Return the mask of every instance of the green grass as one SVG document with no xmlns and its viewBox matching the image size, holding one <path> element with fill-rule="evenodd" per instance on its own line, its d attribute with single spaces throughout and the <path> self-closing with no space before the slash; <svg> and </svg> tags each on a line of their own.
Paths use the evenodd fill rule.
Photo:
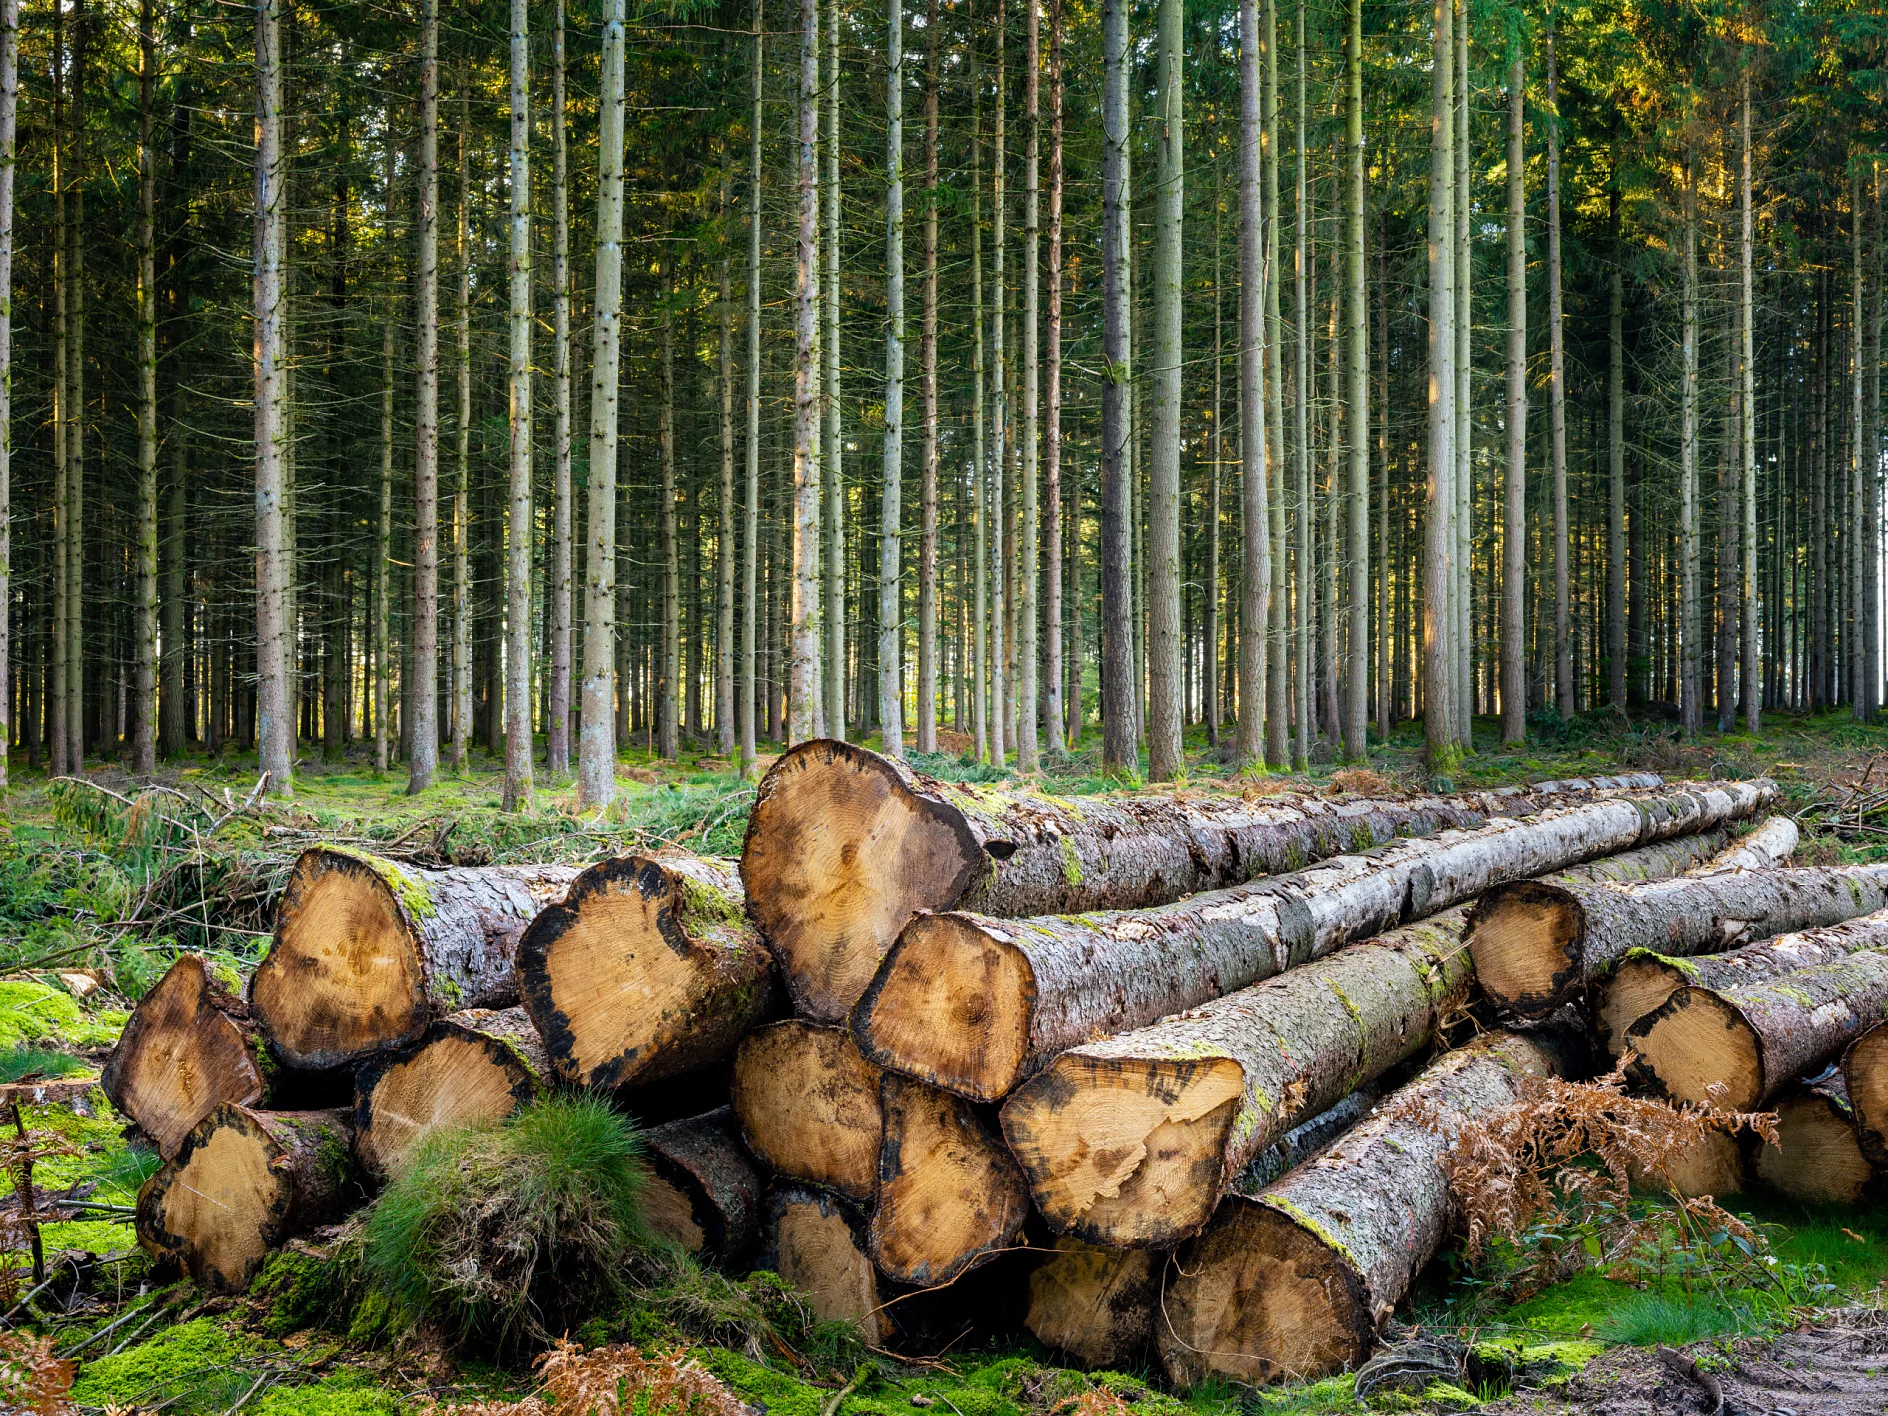
<svg viewBox="0 0 1888 1416">
<path fill-rule="evenodd" d="M 44 1079 L 55 1079 L 86 1071 L 85 1062 L 72 1055 L 37 1046 L 16 1046 L 0 1054 L 0 1083 L 13 1083 L 29 1076 L 37 1076 Z"/>
<path fill-rule="evenodd" d="M 1631 1294 L 1596 1325 L 1596 1335 L 1609 1344 L 1645 1347 L 1665 1346 L 1680 1347 L 1694 1342 L 1758 1331 L 1764 1324 L 1748 1307 L 1710 1295 L 1684 1295 L 1644 1292 Z"/>
</svg>

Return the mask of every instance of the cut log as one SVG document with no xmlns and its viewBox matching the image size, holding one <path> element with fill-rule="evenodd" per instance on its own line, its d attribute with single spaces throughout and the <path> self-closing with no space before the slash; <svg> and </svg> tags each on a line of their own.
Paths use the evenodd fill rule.
<svg viewBox="0 0 1888 1416">
<path fill-rule="evenodd" d="M 899 932 L 919 912 L 959 908 L 1004 918 L 1155 906 L 1406 836 L 1480 824 L 1492 815 L 1522 815 L 1617 788 L 1584 781 L 1547 784 L 1565 791 L 1487 793 L 1455 798 L 1336 799 L 1296 796 L 1193 796 L 1060 799 L 1025 790 L 941 783 L 854 745 L 823 739 L 801 744 L 781 756 L 761 782 L 744 841 L 741 868 L 751 910 L 777 960 L 797 1013 L 826 1023 L 844 1020 Z M 1660 779 L 1649 775 L 1611 780 L 1656 786 Z"/>
<path fill-rule="evenodd" d="M 730 1099 L 747 1146 L 767 1169 L 794 1179 L 827 1187 L 857 1200 L 870 1202 L 876 1191 L 882 1133 L 880 1102 L 881 1069 L 864 1059 L 846 1030 L 797 1020 L 787 1020 L 755 1029 L 735 1050 Z"/>
<path fill-rule="evenodd" d="M 1295 1126 L 1250 1161 L 1232 1184 L 1233 1191 L 1249 1196 L 1255 1195 L 1274 1181 L 1311 1159 L 1338 1139 L 1376 1106 L 1383 1094 L 1377 1080 L 1350 1093 L 1329 1109 Z"/>
<path fill-rule="evenodd" d="M 1793 1087 L 1776 1100 L 1778 1144 L 1759 1146 L 1755 1167 L 1757 1175 L 1772 1187 L 1804 1201 L 1855 1207 L 1875 1193 L 1877 1175 L 1861 1148 L 1851 1106 L 1839 1072 L 1825 1078 Z"/>
<path fill-rule="evenodd" d="M 1544 1017 L 1578 998 L 1633 949 L 1643 948 L 1676 958 L 1715 953 L 1787 932 L 1824 927 L 1881 909 L 1888 901 L 1888 865 L 1738 870 L 1636 885 L 1525 881 L 1493 888 L 1477 903 L 1470 922 L 1469 943 L 1481 987 L 1498 1006 L 1521 1017 Z"/>
<path fill-rule="evenodd" d="M 883 1136 L 878 1158 L 878 1186 L 869 1231 L 870 1254 L 881 1271 L 894 1280 L 920 1287 L 942 1286 L 1013 1243 L 1030 1211 L 1023 1175 L 1003 1143 L 965 1098 L 889 1072 L 879 1083 Z"/>
<path fill-rule="evenodd" d="M 1680 1154 L 1662 1169 L 1656 1172 L 1628 1163 L 1629 1178 L 1634 1186 L 1663 1193 L 1673 1191 L 1684 1197 L 1720 1197 L 1740 1193 L 1744 1189 L 1745 1169 L 1744 1149 L 1737 1137 L 1722 1129 L 1710 1129 L 1694 1144 L 1684 1147 Z"/>
<path fill-rule="evenodd" d="M 214 1291 L 239 1292 L 245 1290 L 270 1250 L 292 1235 L 339 1217 L 365 1198 L 351 1160 L 347 1111 L 262 1112 L 224 1103 L 190 1133 L 176 1155 L 147 1180 L 137 1200 L 135 1225 L 139 1242 L 153 1257 L 178 1259 L 197 1282 Z"/>
<path fill-rule="evenodd" d="M 560 1079 L 606 1091 L 644 1085 L 718 1061 L 772 1009 L 776 993 L 772 960 L 745 915 L 745 899 L 735 870 L 720 862 L 684 856 L 626 856 L 593 864 L 573 881 L 565 898 L 544 908 L 525 931 L 518 948 L 518 973 L 523 1001 L 539 1028 Z"/>
<path fill-rule="evenodd" d="M 1793 854 L 1799 842 L 1800 833 L 1795 821 L 1789 817 L 1780 815 L 1770 817 L 1734 842 L 1710 863 L 1713 870 L 1760 869 L 1785 864 Z"/>
<path fill-rule="evenodd" d="M 1501 1033 L 1439 1059 L 1330 1149 L 1251 1198 L 1229 1195 L 1205 1231 L 1180 1252 L 1155 1326 L 1162 1361 L 1177 1384 L 1193 1385 L 1211 1373 L 1246 1382 L 1306 1380 L 1352 1367 L 1368 1354 L 1381 1323 L 1449 1233 L 1452 1210 L 1446 1172 L 1450 1125 L 1518 1100 L 1522 1077 L 1560 1072 L 1566 1057 L 1553 1035 Z"/>
<path fill-rule="evenodd" d="M 1031 1272 L 1026 1327 L 1042 1344 L 1084 1368 L 1125 1370 L 1138 1365 L 1151 1346 L 1161 1280 L 1168 1256 L 1143 1250 L 1106 1250 L 1066 1236 L 1056 1241 L 1054 1253 Z"/>
<path fill-rule="evenodd" d="M 759 1234 L 764 1182 L 742 1142 L 731 1110 L 725 1107 L 700 1116 L 671 1122 L 645 1131 L 643 1137 L 650 1172 L 642 1201 L 645 1218 L 652 1232 L 711 1263 L 725 1267 L 736 1267 L 750 1255 Z"/>
<path fill-rule="evenodd" d="M 1859 951 L 1888 948 L 1888 911 L 1877 912 L 1820 929 L 1793 932 L 1724 953 L 1691 958 L 1676 957 L 1637 948 L 1621 959 L 1602 989 L 1594 1012 L 1596 1033 L 1610 1056 L 1619 1057 L 1627 1045 L 1627 1032 L 1636 1022 L 1653 1012 L 1682 987 L 1698 987 L 1720 991 L 1759 984 L 1798 970 L 1832 962 Z"/>
<path fill-rule="evenodd" d="M 853 1029 L 866 1056 L 886 1066 L 982 1101 L 998 1101 L 1065 1049 L 1153 1022 L 1329 954 L 1341 946 L 1467 901 L 1493 884 L 1715 827 L 1753 812 L 1775 795 L 1772 783 L 1718 784 L 1651 797 L 1610 799 L 1420 840 L 1400 841 L 1366 855 L 1341 857 L 1295 874 L 1202 895 L 1158 909 L 1006 921 L 960 911 L 917 918 L 904 930 L 854 1012 Z"/>
<path fill-rule="evenodd" d="M 551 865 L 470 867 L 430 870 L 405 866 L 357 851 L 324 846 L 304 852 L 295 864 L 279 904 L 272 946 L 250 981 L 248 1002 L 276 1055 L 293 1068 L 320 1069 L 350 1065 L 385 1047 L 411 1044 L 439 1017 L 467 1008 L 507 1008 L 519 1002 L 514 964 L 519 936 L 541 908 L 562 894 L 577 873 L 573 867 Z"/>
<path fill-rule="evenodd" d="M 1752 985 L 1721 990 L 1685 986 L 1627 1030 L 1626 1047 L 1637 1056 L 1627 1071 L 1636 1081 L 1675 1101 L 1702 1102 L 1711 1097 L 1730 1109 L 1753 1112 L 1791 1080 L 1819 1072 L 1888 1012 L 1888 951 L 1868 950 Z"/>
<path fill-rule="evenodd" d="M 895 1332 L 895 1324 L 887 1305 L 900 1291 L 879 1274 L 868 1255 L 866 1220 L 856 1206 L 826 1189 L 788 1184 L 776 1187 L 769 1195 L 760 1267 L 770 1269 L 803 1297 L 816 1321 L 843 1321 L 854 1326 L 869 1345 L 880 1346 Z"/>
<path fill-rule="evenodd" d="M 1872 1164 L 1888 1172 L 1888 1024 L 1877 1023 L 1853 1042 L 1843 1057 L 1842 1072 L 1846 1091 L 1854 1112 L 1859 1142 Z"/>
<path fill-rule="evenodd" d="M 101 1085 L 114 1106 L 145 1132 L 163 1160 L 173 1158 L 187 1135 L 221 1103 L 254 1106 L 265 1096 L 265 1057 L 243 1002 L 215 983 L 202 957 L 183 953 L 133 1011 L 101 1074 Z"/>
<path fill-rule="evenodd" d="M 356 1074 L 353 1118 L 357 1156 L 370 1173 L 381 1178 L 394 1173 L 425 1136 L 436 1129 L 480 1124 L 507 1118 L 537 1095 L 545 1066 L 545 1053 L 522 1007 L 505 1010 L 468 1010 L 432 1025 L 415 1045 L 375 1055 Z"/>
</svg>

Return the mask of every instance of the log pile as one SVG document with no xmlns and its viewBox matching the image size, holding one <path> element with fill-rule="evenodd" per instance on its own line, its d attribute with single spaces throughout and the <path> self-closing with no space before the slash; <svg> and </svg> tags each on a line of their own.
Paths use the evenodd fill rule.
<svg viewBox="0 0 1888 1416">
<path fill-rule="evenodd" d="M 141 1242 L 213 1287 L 241 1288 L 273 1245 L 366 1199 L 442 1128 L 502 1119 L 549 1088 L 588 1089 L 644 1122 L 649 1230 L 727 1269 L 772 1268 L 823 1318 L 851 1323 L 871 1343 L 921 1348 L 1012 1321 L 1075 1362 L 1116 1368 L 1157 1357 L 1174 1380 L 1299 1378 L 1355 1365 L 1455 1224 L 1444 1161 L 1453 1124 L 1521 1094 L 1530 1075 L 1588 1076 L 1598 1039 L 1650 1087 L 1686 1099 L 1704 1077 L 1733 1081 L 1737 1105 L 1776 1107 L 1782 1149 L 1758 1156 L 1745 1136 L 1705 1144 L 1682 1184 L 1776 1183 L 1832 1199 L 1873 1195 L 1888 1144 L 1888 868 L 1787 869 L 1797 838 L 1768 781 L 1670 784 L 1648 775 L 1445 797 L 1176 794 L 1062 800 L 1029 787 L 940 784 L 848 743 L 818 741 L 785 753 L 760 785 L 738 864 L 669 853 L 570 866 L 413 869 L 344 849 L 308 851 L 281 899 L 273 945 L 239 999 L 186 958 L 140 1006 L 106 1072 L 111 1097 L 164 1157 L 138 1204 Z"/>
</svg>

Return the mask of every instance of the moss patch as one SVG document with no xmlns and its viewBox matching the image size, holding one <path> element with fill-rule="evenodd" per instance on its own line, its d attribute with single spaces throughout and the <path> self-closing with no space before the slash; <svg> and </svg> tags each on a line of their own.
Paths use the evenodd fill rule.
<svg viewBox="0 0 1888 1416">
<path fill-rule="evenodd" d="M 192 1413 L 225 1412 L 255 1380 L 237 1367 L 248 1348 L 213 1319 L 201 1318 L 159 1331 L 155 1337 L 123 1353 L 83 1364 L 71 1392 L 74 1403 L 91 1406 L 148 1407 L 167 1401 L 167 1410 Z"/>
<path fill-rule="evenodd" d="M 407 1399 L 374 1384 L 364 1372 L 342 1372 L 303 1387 L 276 1387 L 254 1405 L 255 1416 L 397 1416 Z"/>
<path fill-rule="evenodd" d="M 128 1016 L 124 1012 L 103 1010 L 87 1014 L 67 992 L 29 979 L 0 982 L 0 1049 L 10 1050 L 31 1043 L 49 1043 L 77 1047 L 106 1047 L 115 1044 Z"/>
</svg>

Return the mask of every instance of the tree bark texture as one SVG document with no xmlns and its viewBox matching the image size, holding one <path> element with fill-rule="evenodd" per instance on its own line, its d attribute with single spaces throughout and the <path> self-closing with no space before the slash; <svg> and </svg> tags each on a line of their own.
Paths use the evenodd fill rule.
<svg viewBox="0 0 1888 1416">
<path fill-rule="evenodd" d="M 413 535 L 411 683 L 406 693 L 411 706 L 408 794 L 417 794 L 434 784 L 439 744 L 437 688 L 438 630 L 438 92 L 438 0 L 422 0 L 420 34 L 418 269 L 416 292 L 415 514 Z"/>
<path fill-rule="evenodd" d="M 718 1267 L 737 1269 L 751 1254 L 758 1239 L 766 1184 L 741 1140 L 738 1126 L 729 1108 L 724 1107 L 695 1117 L 679 1119 L 642 1132 L 649 1173 L 643 1200 L 644 1215 L 651 1231 Z"/>
</svg>

